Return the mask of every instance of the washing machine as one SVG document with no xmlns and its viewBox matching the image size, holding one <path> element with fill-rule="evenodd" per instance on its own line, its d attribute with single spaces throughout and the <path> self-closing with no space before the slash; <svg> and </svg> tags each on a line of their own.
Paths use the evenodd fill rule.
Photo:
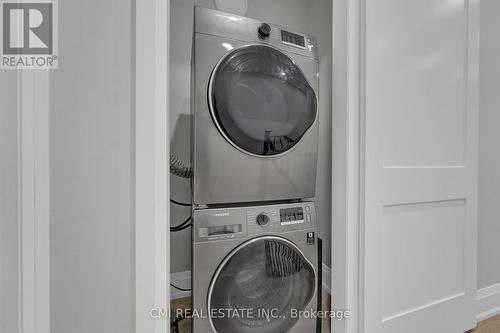
<svg viewBox="0 0 500 333">
<path fill-rule="evenodd" d="M 317 308 L 316 304 L 318 283 L 317 268 L 317 236 L 315 207 L 311 201 L 276 205 L 202 209 L 194 211 L 193 240 L 192 294 L 193 298 L 193 333 L 265 333 L 288 332 L 296 333 L 315 332 L 316 320 L 311 316 Z"/>
<path fill-rule="evenodd" d="M 209 9 L 195 7 L 192 64 L 192 160 L 194 175 L 192 179 L 193 199 L 195 205 L 254 202 L 312 198 L 315 194 L 318 141 L 318 119 L 317 102 L 318 80 L 318 59 L 316 38 L 306 34 L 261 21 Z"/>
</svg>

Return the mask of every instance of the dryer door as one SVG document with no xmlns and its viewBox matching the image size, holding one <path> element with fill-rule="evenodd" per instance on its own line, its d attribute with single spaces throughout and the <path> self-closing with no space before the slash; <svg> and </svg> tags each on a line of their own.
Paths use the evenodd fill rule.
<svg viewBox="0 0 500 333">
<path fill-rule="evenodd" d="M 292 328 L 299 318 L 292 316 L 292 310 L 303 311 L 313 298 L 316 285 L 316 273 L 311 263 L 307 261 L 298 247 L 284 238 L 272 236 L 262 236 L 244 243 L 230 253 L 221 264 L 217 270 L 210 285 L 208 299 L 209 318 L 213 328 L 217 333 L 248 332 L 270 333 L 281 332 L 286 332 Z"/>
<path fill-rule="evenodd" d="M 286 152 L 298 142 L 315 121 L 317 110 L 317 100 L 314 90 L 308 82 L 301 70 L 289 57 L 277 49 L 264 45 L 250 45 L 233 50 L 218 62 L 210 78 L 208 93 L 208 102 L 213 119 L 222 135 L 236 148 L 251 155 L 264 156 L 276 155 Z"/>
</svg>

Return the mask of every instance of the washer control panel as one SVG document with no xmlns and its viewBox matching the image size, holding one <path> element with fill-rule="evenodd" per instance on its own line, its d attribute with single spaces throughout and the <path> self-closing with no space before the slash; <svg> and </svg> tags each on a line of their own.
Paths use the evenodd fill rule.
<svg viewBox="0 0 500 333">
<path fill-rule="evenodd" d="M 258 206 L 219 208 L 195 209 L 193 212 L 193 236 L 196 243 L 200 242 L 226 240 L 249 237 L 253 235 L 294 231 L 303 230 L 308 230 L 316 226 L 316 222 L 315 207 L 313 202 L 299 202 L 293 203 Z"/>
<path fill-rule="evenodd" d="M 303 207 L 290 207 L 292 208 L 288 208 L 280 209 L 280 221 L 281 225 L 290 225 L 295 224 L 304 223 L 304 211 Z"/>
<path fill-rule="evenodd" d="M 315 214 L 314 203 L 310 202 L 302 202 L 298 203 L 266 206 L 247 207 L 247 230 L 249 235 L 268 232 L 279 232 L 305 229 L 313 227 L 315 224 Z"/>
</svg>

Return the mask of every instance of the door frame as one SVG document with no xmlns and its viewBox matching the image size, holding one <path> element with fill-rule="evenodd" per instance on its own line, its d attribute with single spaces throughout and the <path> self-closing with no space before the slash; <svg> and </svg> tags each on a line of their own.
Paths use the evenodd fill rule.
<svg viewBox="0 0 500 333">
<path fill-rule="evenodd" d="M 170 242 L 169 227 L 170 223 L 169 196 L 169 134 L 168 103 L 169 81 L 169 22 L 170 0 L 134 0 L 132 11 L 132 71 L 133 75 L 131 87 L 134 125 L 133 141 L 135 154 L 131 159 L 135 176 L 133 192 L 135 194 L 133 212 L 135 216 L 134 273 L 135 288 L 133 304 L 135 304 L 135 332 L 146 332 L 163 333 L 169 330 L 170 289 Z M 151 310 L 156 308 L 163 310 L 162 318 L 153 318 Z"/>
<path fill-rule="evenodd" d="M 363 106 L 361 102 L 362 90 L 363 37 L 362 33 L 363 29 L 362 0 L 333 0 L 332 26 L 333 50 L 332 71 L 332 104 L 333 108 L 332 125 L 332 259 L 332 309 L 339 310 L 349 310 L 351 314 L 351 319 L 339 321 L 332 319 L 332 331 L 343 333 L 359 333 L 361 316 L 359 296 L 360 278 L 360 229 L 362 217 L 361 202 L 363 194 L 362 177 L 363 156 L 362 151 L 362 126 L 361 111 Z"/>
<path fill-rule="evenodd" d="M 170 270 L 170 241 L 168 233 L 170 222 L 169 206 L 168 139 L 168 98 L 162 99 L 161 92 L 168 91 L 169 63 L 169 22 L 170 0 L 136 0 L 136 69 L 136 112 L 135 116 L 136 170 L 136 201 L 135 205 L 136 219 L 136 329 L 158 332 L 165 331 L 167 322 L 146 320 L 141 313 L 150 303 L 144 301 L 148 298 L 153 301 L 155 295 L 165 295 L 163 299 L 156 298 L 157 304 L 169 309 L 169 294 Z M 358 297 L 359 279 L 359 238 L 361 183 L 361 106 L 361 63 L 362 47 L 361 38 L 362 10 L 362 0 L 334 0 L 332 8 L 332 36 L 333 40 L 332 83 L 333 128 L 332 143 L 332 267 L 331 290 L 339 290 L 332 299 L 332 309 L 351 310 L 352 319 L 333 322 L 332 330 L 341 333 L 357 333 L 359 325 Z M 337 92 L 339 85 L 348 87 Z M 139 220 L 141 228 L 142 238 L 138 231 Z M 153 214 L 153 202 L 157 211 Z M 152 174 L 143 173 L 148 169 Z M 163 239 L 157 235 L 167 235 Z M 155 271 L 154 276 L 148 274 Z M 149 59 L 149 63 L 142 60 Z M 150 222 L 145 223 L 143 218 Z"/>
<path fill-rule="evenodd" d="M 49 118 L 49 75 L 48 70 L 30 70 L 22 69 L 17 71 L 17 81 L 18 101 L 17 112 L 18 116 L 17 139 L 18 163 L 18 296 L 19 303 L 18 312 L 19 333 L 50 333 L 50 327 L 50 181 L 50 140 L 49 133 L 50 129 Z"/>
</svg>

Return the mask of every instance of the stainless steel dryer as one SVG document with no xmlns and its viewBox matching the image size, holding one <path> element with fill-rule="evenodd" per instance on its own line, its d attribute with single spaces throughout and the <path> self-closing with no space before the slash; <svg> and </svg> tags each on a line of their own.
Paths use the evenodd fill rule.
<svg viewBox="0 0 500 333">
<path fill-rule="evenodd" d="M 316 308 L 317 269 L 316 222 L 315 206 L 312 202 L 262 206 L 204 209 L 194 211 L 193 242 L 193 266 L 192 270 L 193 292 L 193 332 L 200 333 L 216 332 L 221 333 L 265 333 L 288 332 L 298 333 L 315 332 L 316 320 L 297 315 L 304 309 L 310 315 Z"/>
<path fill-rule="evenodd" d="M 317 43 L 314 37 L 289 29 L 251 19 L 204 8 L 196 7 L 195 14 L 192 71 L 193 146 L 192 153 L 194 176 L 192 180 L 194 203 L 203 205 L 222 203 L 257 202 L 263 201 L 311 198 L 315 195 L 318 135 L 317 105 L 318 73 Z"/>
</svg>

